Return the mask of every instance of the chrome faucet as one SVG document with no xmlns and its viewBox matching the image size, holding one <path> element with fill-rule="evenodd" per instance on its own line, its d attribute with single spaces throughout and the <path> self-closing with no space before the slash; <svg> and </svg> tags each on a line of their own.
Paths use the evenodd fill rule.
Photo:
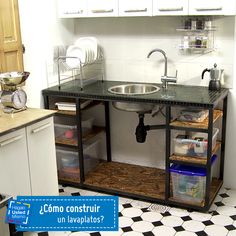
<svg viewBox="0 0 236 236">
<path fill-rule="evenodd" d="M 177 69 L 176 71 L 176 75 L 174 76 L 168 76 L 167 73 L 167 60 L 166 53 L 161 49 L 152 49 L 154 50 L 150 51 L 147 57 L 148 58 L 150 57 L 152 53 L 156 52 L 160 52 L 164 57 L 165 61 L 164 74 L 165 75 L 161 76 L 161 80 L 163 85 L 162 87 L 166 89 L 167 89 L 167 86 L 169 82 L 176 83 L 177 81 Z"/>
</svg>

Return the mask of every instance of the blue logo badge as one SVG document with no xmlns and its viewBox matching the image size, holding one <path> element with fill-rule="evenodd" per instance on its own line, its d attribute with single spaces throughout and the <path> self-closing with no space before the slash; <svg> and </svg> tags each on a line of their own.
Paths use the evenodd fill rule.
<svg viewBox="0 0 236 236">
<path fill-rule="evenodd" d="M 10 223 L 18 225 L 26 225 L 28 224 L 28 220 L 30 212 L 30 204 L 26 203 L 23 203 L 19 201 L 10 200 L 8 205 L 8 209 L 6 215 L 6 223 Z"/>
</svg>

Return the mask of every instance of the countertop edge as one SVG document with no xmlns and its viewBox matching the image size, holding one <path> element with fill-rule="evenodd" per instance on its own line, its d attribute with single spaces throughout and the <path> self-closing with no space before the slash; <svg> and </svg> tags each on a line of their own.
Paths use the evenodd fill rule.
<svg viewBox="0 0 236 236">
<path fill-rule="evenodd" d="M 2 118 L 8 121 L 8 124 L 6 128 L 1 128 L 5 125 L 4 124 L 0 126 L 0 136 L 2 136 L 9 133 L 20 129 L 38 122 L 48 118 L 54 115 L 57 112 L 54 110 L 43 109 L 37 108 L 27 108 L 27 110 L 18 113 L 12 114 L 6 114 L 2 112 L 0 112 L 0 120 Z M 29 118 L 24 121 L 22 121 L 23 118 L 24 120 L 24 116 Z M 11 117 L 12 121 L 10 119 Z M 33 117 L 32 115 L 33 113 Z"/>
</svg>

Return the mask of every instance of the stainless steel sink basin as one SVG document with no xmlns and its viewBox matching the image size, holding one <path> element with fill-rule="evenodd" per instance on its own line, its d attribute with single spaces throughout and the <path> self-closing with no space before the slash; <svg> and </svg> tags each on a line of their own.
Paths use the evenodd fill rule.
<svg viewBox="0 0 236 236">
<path fill-rule="evenodd" d="M 123 84 L 115 86 L 109 88 L 108 91 L 111 93 L 119 95 L 142 95 L 151 94 L 157 92 L 160 88 L 156 86 L 149 84 Z M 152 111 L 155 106 L 155 104 L 148 103 L 142 104 L 144 103 L 136 103 L 122 102 L 118 102 L 118 101 L 112 103 L 115 108 L 119 110 L 126 111 L 142 113 L 148 113 L 152 112 Z"/>
<path fill-rule="evenodd" d="M 151 94 L 157 92 L 160 88 L 154 85 L 148 84 L 123 84 L 115 86 L 109 88 L 108 90 L 110 93 L 122 95 L 140 95 Z"/>
<path fill-rule="evenodd" d="M 118 101 L 116 102 L 112 102 L 113 107 L 114 107 L 119 110 L 132 112 L 145 113 L 151 113 L 155 106 L 155 104 L 151 104 L 147 103 L 146 104 L 138 103 L 119 102 Z"/>
</svg>

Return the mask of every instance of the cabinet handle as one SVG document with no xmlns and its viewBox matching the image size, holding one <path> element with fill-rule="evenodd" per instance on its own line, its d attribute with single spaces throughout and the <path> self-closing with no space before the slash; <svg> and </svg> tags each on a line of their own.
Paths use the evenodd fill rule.
<svg viewBox="0 0 236 236">
<path fill-rule="evenodd" d="M 168 11 L 183 11 L 183 7 L 178 7 L 180 8 L 160 8 L 157 10 L 165 12 Z"/>
<path fill-rule="evenodd" d="M 46 124 L 41 126 L 37 128 L 32 130 L 32 133 L 37 133 L 51 126 L 51 124 L 49 123 Z"/>
<path fill-rule="evenodd" d="M 222 7 L 215 7 L 211 8 L 195 8 L 196 11 L 219 11 L 223 9 Z"/>
<path fill-rule="evenodd" d="M 107 9 L 109 10 L 103 9 L 94 9 L 96 10 L 92 10 L 92 13 L 111 13 L 115 10 L 113 9 Z"/>
<path fill-rule="evenodd" d="M 143 8 L 145 9 L 129 9 L 123 11 L 127 13 L 140 12 L 147 12 L 147 8 Z"/>
<path fill-rule="evenodd" d="M 68 12 L 64 12 L 64 14 L 82 14 L 83 12 L 83 10 L 77 10 L 79 11 Z"/>
<path fill-rule="evenodd" d="M 0 147 L 2 147 L 9 144 L 19 140 L 24 136 L 20 135 L 15 137 L 14 137 L 6 140 L 0 143 Z"/>
</svg>

